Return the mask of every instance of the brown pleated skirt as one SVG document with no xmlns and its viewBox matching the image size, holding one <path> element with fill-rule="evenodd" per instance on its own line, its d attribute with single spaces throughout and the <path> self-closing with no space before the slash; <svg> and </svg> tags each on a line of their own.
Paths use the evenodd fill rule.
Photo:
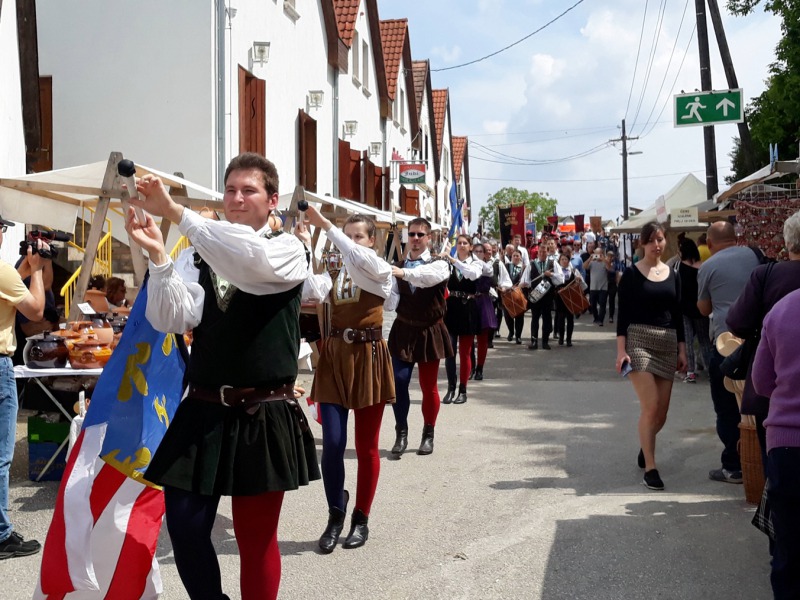
<svg viewBox="0 0 800 600">
<path fill-rule="evenodd" d="M 631 359 L 631 367 L 636 371 L 645 371 L 666 379 L 673 380 L 677 366 L 678 344 L 676 330 L 647 325 L 633 324 L 628 327 L 626 338 L 626 351 Z"/>
<path fill-rule="evenodd" d="M 318 363 L 310 397 L 317 402 L 338 404 L 349 409 L 358 409 L 381 403 L 393 403 L 395 395 L 394 375 L 386 340 L 371 342 L 349 344 L 339 337 L 328 337 L 325 341 Z"/>
</svg>

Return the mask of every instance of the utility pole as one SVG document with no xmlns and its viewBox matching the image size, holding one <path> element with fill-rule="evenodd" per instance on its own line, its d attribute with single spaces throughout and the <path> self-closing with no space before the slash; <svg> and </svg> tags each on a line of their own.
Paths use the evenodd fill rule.
<svg viewBox="0 0 800 600">
<path fill-rule="evenodd" d="M 712 86 L 710 57 L 706 16 L 706 0 L 695 0 L 700 68 L 701 91 L 712 91 Z M 704 140 L 706 175 L 707 199 L 711 199 L 718 189 L 714 126 L 707 126 L 703 128 Z"/>
<path fill-rule="evenodd" d="M 739 88 L 738 82 L 734 68 L 725 33 L 717 0 L 707 0 L 709 11 L 713 25 L 722 62 L 729 89 L 735 89 Z M 739 137 L 747 173 L 754 173 L 759 167 L 755 162 L 751 137 L 746 119 L 742 123 L 738 123 Z"/>
<path fill-rule="evenodd" d="M 635 140 L 639 137 L 628 137 L 626 134 L 626 124 L 625 119 L 622 119 L 621 134 L 620 138 L 609 140 L 612 143 L 622 141 L 622 155 L 623 159 L 622 166 L 623 192 L 623 219 L 627 221 L 629 214 L 628 191 L 627 159 L 628 155 L 627 144 L 627 140 Z M 638 153 L 637 151 L 632 154 Z"/>
</svg>

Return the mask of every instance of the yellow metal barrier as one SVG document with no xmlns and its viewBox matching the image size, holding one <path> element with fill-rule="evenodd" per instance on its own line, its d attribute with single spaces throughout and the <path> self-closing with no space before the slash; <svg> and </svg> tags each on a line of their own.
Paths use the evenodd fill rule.
<svg viewBox="0 0 800 600">
<path fill-rule="evenodd" d="M 92 270 L 93 275 L 101 274 L 106 277 L 110 277 L 112 273 L 112 237 L 110 231 L 102 237 L 98 245 L 98 248 Z M 60 290 L 60 294 L 64 299 L 64 313 L 68 318 L 72 298 L 75 292 L 75 288 L 83 266 L 79 266 L 77 269 Z M 85 249 L 71 243 L 75 247 L 82 251 Z"/>
<path fill-rule="evenodd" d="M 174 261 L 180 253 L 187 248 L 191 246 L 191 244 L 187 237 L 181 236 L 169 254 Z"/>
</svg>

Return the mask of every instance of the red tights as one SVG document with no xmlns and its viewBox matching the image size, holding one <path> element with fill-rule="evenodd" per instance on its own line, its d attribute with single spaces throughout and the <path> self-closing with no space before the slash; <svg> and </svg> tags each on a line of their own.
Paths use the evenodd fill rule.
<svg viewBox="0 0 800 600">
<path fill-rule="evenodd" d="M 438 391 L 438 384 L 439 360 L 418 364 L 418 376 L 422 394 L 422 411 L 424 424 L 435 425 L 440 407 L 440 399 Z"/>
<path fill-rule="evenodd" d="M 281 559 L 278 543 L 277 530 L 284 493 L 285 492 L 269 492 L 253 496 L 232 496 L 232 510 L 234 530 L 239 550 L 241 567 L 240 577 L 241 599 L 246 600 L 275 600 L 278 596 L 281 574 Z"/>
<path fill-rule="evenodd" d="M 471 352 L 474 335 L 462 335 L 458 337 L 459 369 L 459 382 L 461 386 L 466 387 L 472 368 Z"/>
<path fill-rule="evenodd" d="M 494 335 L 494 330 L 490 329 L 483 329 L 477 337 L 477 366 L 483 367 L 485 363 L 488 350 L 489 335 Z"/>
</svg>

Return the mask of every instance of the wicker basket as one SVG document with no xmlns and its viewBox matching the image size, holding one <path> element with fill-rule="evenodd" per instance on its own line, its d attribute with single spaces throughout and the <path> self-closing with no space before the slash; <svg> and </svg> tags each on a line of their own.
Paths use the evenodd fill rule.
<svg viewBox="0 0 800 600">
<path fill-rule="evenodd" d="M 746 502 L 757 506 L 761 499 L 765 482 L 761 452 L 755 425 L 749 422 L 743 421 L 739 424 L 740 432 L 739 452 L 741 462 L 743 482 Z"/>
</svg>

